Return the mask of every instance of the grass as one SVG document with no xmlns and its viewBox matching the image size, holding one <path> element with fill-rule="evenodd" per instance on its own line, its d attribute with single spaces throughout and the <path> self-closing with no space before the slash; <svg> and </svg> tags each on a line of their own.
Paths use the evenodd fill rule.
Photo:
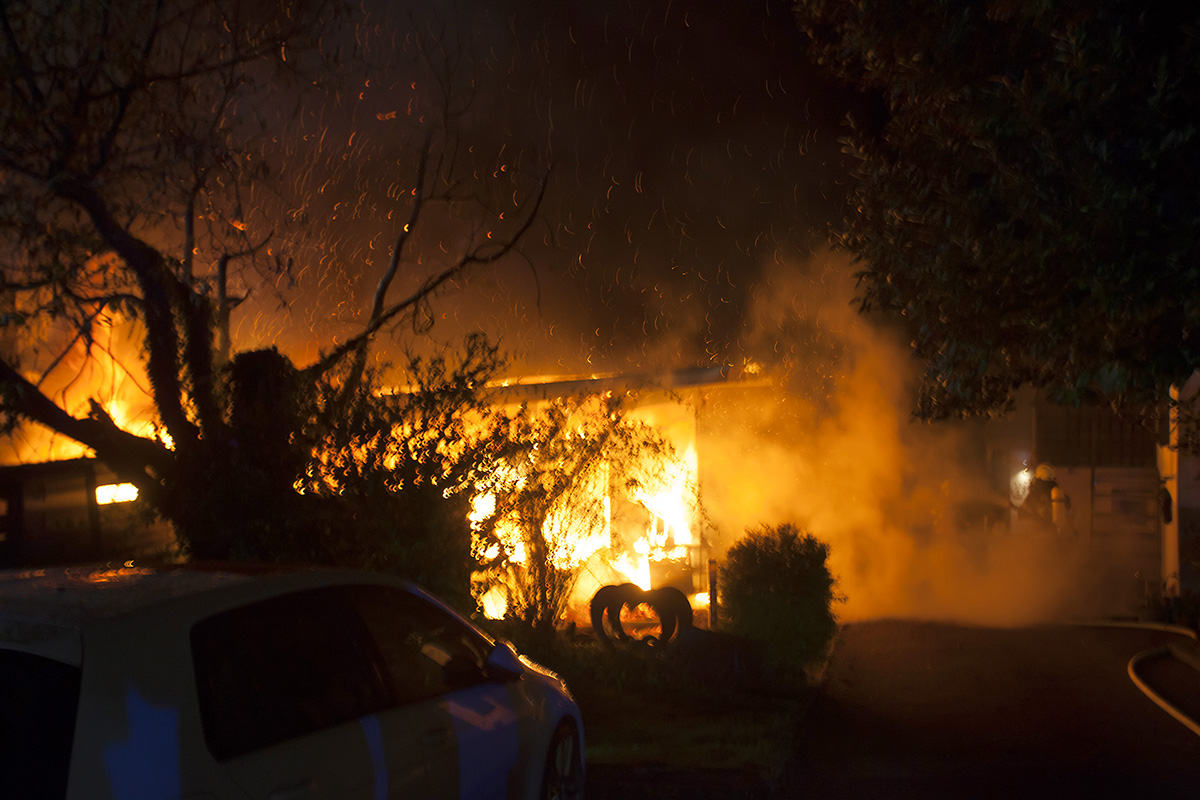
<svg viewBox="0 0 1200 800">
<path fill-rule="evenodd" d="M 759 698 L 731 707 L 725 698 L 696 698 L 683 702 L 678 698 L 604 697 L 589 696 L 585 688 L 579 695 L 588 737 L 587 754 L 589 763 L 616 765 L 658 764 L 677 769 L 716 769 L 750 771 L 772 780 L 781 772 L 793 749 L 796 715 L 800 706 L 798 696 L 766 702 Z"/>
<path fill-rule="evenodd" d="M 589 764 L 626 767 L 653 765 L 675 770 L 724 770 L 751 773 L 769 782 L 778 777 L 793 752 L 797 722 L 813 691 L 804 677 L 789 681 L 699 679 L 692 666 L 672 656 L 671 648 L 604 648 L 589 636 L 538 636 L 526 629 L 512 628 L 495 632 L 509 639 L 525 654 L 557 672 L 566 680 L 583 712 Z"/>
</svg>

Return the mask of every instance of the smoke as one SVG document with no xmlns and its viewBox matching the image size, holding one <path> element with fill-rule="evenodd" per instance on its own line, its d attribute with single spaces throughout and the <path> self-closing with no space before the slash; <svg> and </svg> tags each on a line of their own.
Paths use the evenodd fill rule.
<svg viewBox="0 0 1200 800">
<path fill-rule="evenodd" d="M 722 552 L 752 526 L 796 522 L 830 545 L 829 564 L 847 600 L 837 610 L 842 620 L 894 616 L 957 620 L 988 624 L 1025 624 L 1066 614 L 1078 568 L 1055 540 L 1008 530 L 1008 497 L 990 489 L 983 473 L 978 426 L 930 424 L 910 420 L 916 371 L 901 335 L 858 313 L 853 301 L 853 271 L 843 258 L 825 254 L 803 263 L 779 266 L 766 276 L 747 335 L 746 351 L 775 355 L 771 387 L 711 391 L 701 413 L 701 478 L 704 503 L 716 530 L 715 549 Z"/>
</svg>

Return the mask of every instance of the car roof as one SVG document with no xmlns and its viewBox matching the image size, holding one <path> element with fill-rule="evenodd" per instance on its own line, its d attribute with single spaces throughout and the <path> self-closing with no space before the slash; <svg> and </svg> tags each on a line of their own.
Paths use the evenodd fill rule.
<svg viewBox="0 0 1200 800">
<path fill-rule="evenodd" d="M 0 641 L 33 641 L 63 630 L 80 630 L 94 622 L 120 616 L 176 599 L 238 585 L 281 583 L 295 584 L 297 579 L 284 577 L 312 574 L 314 585 L 328 582 L 331 576 L 349 574 L 315 568 L 244 564 L 137 564 L 128 562 L 120 565 L 104 564 L 9 570 L 0 570 Z M 302 578 L 297 582 L 302 585 L 310 582 Z"/>
</svg>

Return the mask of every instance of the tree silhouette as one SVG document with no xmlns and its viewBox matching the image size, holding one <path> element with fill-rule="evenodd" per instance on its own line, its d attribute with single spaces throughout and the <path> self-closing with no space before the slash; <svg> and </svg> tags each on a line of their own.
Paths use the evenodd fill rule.
<svg viewBox="0 0 1200 800">
<path fill-rule="evenodd" d="M 472 60 L 450 28 L 408 20 L 402 49 L 371 42 L 396 31 L 356 24 L 350 8 L 323 0 L 247 4 L 208 0 L 132 0 L 99 4 L 76 0 L 16 0 L 0 5 L 0 306 L 4 328 L 0 359 L 0 413 L 8 430 L 32 421 L 82 443 L 134 485 L 196 554 L 227 557 L 262 530 L 298 525 L 296 483 L 321 438 L 306 434 L 375 400 L 365 378 L 371 344 L 403 320 L 418 333 L 429 329 L 433 299 L 473 269 L 520 257 L 517 247 L 534 222 L 548 170 L 528 172 L 496 158 L 503 148 L 464 142 L 458 125 L 473 102 Z M 235 353 L 230 323 L 249 293 L 277 293 L 281 306 L 292 301 L 288 288 L 315 271 L 328 292 L 350 276 L 375 281 L 372 300 L 339 341 L 329 341 L 312 363 L 300 367 L 269 345 Z M 119 426 L 100 396 L 73 399 L 85 382 L 86 365 L 107 357 L 143 385 L 153 404 L 154 430 L 134 433 Z M 372 73 L 387 68 L 412 80 L 407 106 L 370 116 L 371 130 L 359 131 L 367 112 L 353 103 Z M 103 352 L 104 331 L 124 324 L 142 337 L 135 354 Z M 377 248 L 386 265 L 355 254 Z"/>
<path fill-rule="evenodd" d="M 953 2 L 917 5 L 887 0 L 852 4 L 817 0 L 795 5 L 799 26 L 810 35 L 812 58 L 863 93 L 862 109 L 852 121 L 844 142 L 855 163 L 851 194 L 834 240 L 859 258 L 864 308 L 897 311 L 909 322 L 915 354 L 927 365 L 918 413 L 930 419 L 1006 408 L 1016 387 L 1032 383 L 1053 401 L 1069 404 L 1102 400 L 1140 410 L 1152 407 L 1200 366 L 1200 309 L 1192 300 L 1200 289 L 1197 226 L 1200 196 L 1193 178 L 1200 163 L 1194 107 L 1200 92 L 1200 12 L 1189 6 L 1127 2 Z"/>
</svg>

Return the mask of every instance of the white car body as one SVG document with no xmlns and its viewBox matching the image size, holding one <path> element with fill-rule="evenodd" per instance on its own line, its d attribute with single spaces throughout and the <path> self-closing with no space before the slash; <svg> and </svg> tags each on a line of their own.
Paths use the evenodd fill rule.
<svg viewBox="0 0 1200 800">
<path fill-rule="evenodd" d="M 0 704 L 0 795 L 77 800 L 257 800 L 369 798 L 495 798 L 580 797 L 583 783 L 582 719 L 562 680 L 493 640 L 437 600 L 411 584 L 377 574 L 318 570 L 258 570 L 178 568 L 65 568 L 0 572 L 0 676 L 6 697 Z M 74 722 L 67 755 L 62 729 Z M 79 701 L 70 699 L 76 681 Z"/>
</svg>

